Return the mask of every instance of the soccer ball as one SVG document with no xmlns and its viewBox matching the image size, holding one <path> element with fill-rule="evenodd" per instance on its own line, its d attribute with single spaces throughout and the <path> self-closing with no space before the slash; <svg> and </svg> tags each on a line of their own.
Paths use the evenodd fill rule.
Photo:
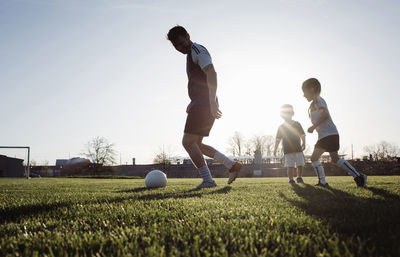
<svg viewBox="0 0 400 257">
<path fill-rule="evenodd" d="M 167 178 L 166 174 L 159 170 L 152 170 L 146 175 L 145 180 L 146 187 L 151 188 L 165 187 L 167 183 Z"/>
</svg>

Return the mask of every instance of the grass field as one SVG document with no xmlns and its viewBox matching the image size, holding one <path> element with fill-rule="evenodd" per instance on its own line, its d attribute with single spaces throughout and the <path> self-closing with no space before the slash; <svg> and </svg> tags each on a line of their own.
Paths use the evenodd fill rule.
<svg viewBox="0 0 400 257">
<path fill-rule="evenodd" d="M 30 179 L 0 179 L 0 256 L 29 256 L 33 255 L 64 256 L 115 256 L 119 255 L 132 256 L 343 256 L 400 256 L 400 177 L 391 177 L 369 177 L 369 187 L 365 189 L 356 187 L 351 177 L 328 177 L 331 189 L 315 187 L 316 178 L 305 178 L 306 185 L 289 185 L 286 178 L 239 179 L 231 186 L 226 186 L 226 179 L 217 179 L 218 187 L 198 191 L 193 189 L 201 179 L 169 179 L 167 188 L 148 190 L 144 187 L 144 180 L 114 179 L 60 179 L 50 178 Z"/>
</svg>

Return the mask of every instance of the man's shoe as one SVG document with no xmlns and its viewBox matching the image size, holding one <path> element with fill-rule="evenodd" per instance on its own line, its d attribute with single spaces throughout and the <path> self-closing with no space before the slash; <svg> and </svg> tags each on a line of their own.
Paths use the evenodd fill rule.
<svg viewBox="0 0 400 257">
<path fill-rule="evenodd" d="M 303 177 L 297 177 L 296 180 L 297 183 L 301 183 L 304 184 L 304 182 L 302 178 Z"/>
<path fill-rule="evenodd" d="M 229 175 L 228 184 L 230 184 L 237 178 L 242 166 L 239 162 L 235 162 L 231 168 L 229 170 Z"/>
<path fill-rule="evenodd" d="M 321 182 L 317 182 L 319 183 L 314 186 L 326 187 L 324 188 L 326 188 L 330 187 L 328 183 L 322 184 Z"/>
<path fill-rule="evenodd" d="M 217 185 L 215 181 L 213 180 L 211 181 L 204 181 L 199 185 L 195 188 L 199 189 L 208 188 L 216 187 Z"/>
<path fill-rule="evenodd" d="M 354 179 L 358 187 L 366 187 L 367 183 L 367 176 L 364 174 L 360 173 L 360 176 L 355 177 Z"/>
<path fill-rule="evenodd" d="M 295 183 L 294 179 L 290 179 L 289 182 L 289 184 L 295 184 L 296 182 Z"/>
</svg>

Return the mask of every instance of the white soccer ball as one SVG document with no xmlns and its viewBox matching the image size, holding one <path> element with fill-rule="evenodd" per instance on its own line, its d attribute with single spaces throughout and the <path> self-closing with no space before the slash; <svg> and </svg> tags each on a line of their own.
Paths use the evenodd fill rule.
<svg viewBox="0 0 400 257">
<path fill-rule="evenodd" d="M 167 183 L 167 178 L 166 174 L 159 170 L 152 170 L 146 175 L 145 180 L 146 187 L 151 188 L 165 187 Z"/>
</svg>

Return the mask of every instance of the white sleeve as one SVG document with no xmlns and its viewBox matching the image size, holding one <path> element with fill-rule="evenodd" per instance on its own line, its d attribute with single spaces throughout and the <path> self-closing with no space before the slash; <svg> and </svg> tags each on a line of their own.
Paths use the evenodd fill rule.
<svg viewBox="0 0 400 257">
<path fill-rule="evenodd" d="M 324 109 L 328 110 L 328 108 L 327 104 L 323 98 L 319 97 L 318 100 L 318 105 L 319 109 Z"/>
<path fill-rule="evenodd" d="M 192 52 L 192 59 L 194 63 L 199 65 L 201 69 L 203 69 L 208 65 L 212 64 L 212 60 L 210 55 L 206 48 L 194 43 L 191 50 Z"/>
</svg>

